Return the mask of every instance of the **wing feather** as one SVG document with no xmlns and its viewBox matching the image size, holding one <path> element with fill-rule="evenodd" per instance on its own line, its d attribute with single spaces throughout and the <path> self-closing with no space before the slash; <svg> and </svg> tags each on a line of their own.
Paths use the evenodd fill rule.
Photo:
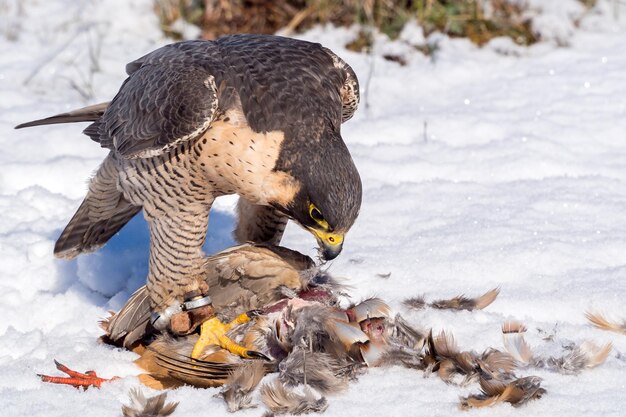
<svg viewBox="0 0 626 417">
<path fill-rule="evenodd" d="M 103 146 L 116 151 L 126 158 L 147 157 L 157 155 L 184 141 L 192 140 L 208 129 L 215 116 L 218 107 L 217 90 L 211 64 L 219 61 L 212 59 L 216 53 L 214 44 L 207 42 L 201 44 L 193 42 L 174 44 L 161 48 L 128 65 L 129 76 L 102 116 L 83 132 Z"/>
</svg>

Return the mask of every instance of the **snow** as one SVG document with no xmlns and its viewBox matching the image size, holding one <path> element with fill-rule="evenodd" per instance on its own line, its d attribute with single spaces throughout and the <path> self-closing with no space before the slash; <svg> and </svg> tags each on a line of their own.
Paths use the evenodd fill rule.
<svg viewBox="0 0 626 417">
<path fill-rule="evenodd" d="M 378 36 L 373 55 L 357 54 L 343 49 L 356 30 L 318 27 L 299 37 L 324 43 L 349 62 L 359 76 L 364 100 L 355 117 L 342 130 L 365 184 L 361 215 L 346 239 L 344 253 L 330 265 L 332 274 L 348 278 L 355 299 L 377 294 L 418 327 L 450 330 L 463 349 L 502 348 L 500 326 L 506 319 L 522 320 L 528 327 L 527 341 L 544 353 L 561 354 L 564 345 L 589 339 L 599 344 L 613 341 L 614 349 L 605 364 L 574 377 L 541 370 L 522 372 L 542 377 L 549 394 L 519 410 L 503 404 L 493 409 L 471 411 L 470 415 L 623 416 L 626 405 L 626 337 L 596 330 L 585 321 L 584 312 L 590 310 L 626 319 L 626 77 L 626 22 L 615 21 L 611 2 L 601 0 L 596 12 L 581 17 L 576 0 L 533 1 L 538 27 L 568 41 L 549 41 L 524 49 L 500 38 L 479 49 L 466 41 L 431 35 L 426 41 L 438 44 L 435 55 L 427 58 L 410 45 L 425 42 L 419 27 L 408 27 L 399 41 L 392 42 Z M 0 144 L 0 266 L 0 402 L 3 416 L 117 416 L 130 388 L 139 385 L 133 354 L 98 344 L 98 322 L 108 310 L 120 308 L 134 289 L 144 283 L 147 266 L 148 233 L 141 217 L 134 220 L 101 251 L 69 262 L 52 258 L 53 243 L 83 198 L 86 181 L 106 153 L 71 125 L 13 131 L 14 124 L 110 99 L 124 79 L 124 64 L 165 43 L 149 0 L 72 1 L 8 0 L 0 2 Z M 327 416 L 388 415 L 457 416 L 458 396 L 479 391 L 475 385 L 461 389 L 415 371 L 396 368 L 372 369 L 345 393 L 331 397 Z M 400 304 L 405 298 L 422 294 L 428 299 L 480 294 L 499 285 L 502 294 L 487 310 L 475 312 L 408 311 Z M 96 369 L 101 377 L 122 376 L 121 380 L 85 392 L 40 382 L 36 373 L 55 373 L 54 358 L 78 370 Z M 175 415 L 227 415 L 225 407 L 212 390 L 181 388 L 169 394 L 169 400 L 182 401 Z M 220 199 L 213 210 L 206 250 L 210 253 L 232 245 L 234 197 Z M 313 254 L 314 239 L 296 226 L 289 225 L 283 245 Z M 404 56 L 406 67 L 381 58 L 390 52 Z M 578 26 L 562 20 L 576 14 Z M 240 415 L 259 415 L 261 410 L 247 410 Z M 554 335 L 553 341 L 542 340 L 546 332 Z"/>
</svg>

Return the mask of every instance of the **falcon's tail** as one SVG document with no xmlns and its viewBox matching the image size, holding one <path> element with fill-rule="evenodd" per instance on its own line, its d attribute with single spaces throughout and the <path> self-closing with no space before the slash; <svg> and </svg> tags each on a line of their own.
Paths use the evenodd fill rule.
<svg viewBox="0 0 626 417">
<path fill-rule="evenodd" d="M 95 121 L 99 119 L 104 113 L 110 102 L 105 102 L 98 104 L 89 106 L 79 109 L 49 117 L 28 122 L 17 125 L 14 129 L 19 129 L 27 127 L 56 124 L 82 122 Z"/>
<path fill-rule="evenodd" d="M 104 244 L 141 210 L 141 206 L 135 206 L 126 200 L 121 192 L 117 189 L 117 185 L 119 173 L 117 163 L 109 156 L 105 160 L 92 179 L 89 186 L 89 191 L 83 202 L 58 239 L 54 248 L 54 252 L 57 257 L 70 259 L 81 253 L 94 251 Z"/>
<path fill-rule="evenodd" d="M 132 205 L 123 199 L 120 193 L 120 206 L 110 217 L 94 221 L 89 199 L 94 197 L 90 195 L 87 196 L 56 242 L 54 249 L 54 255 L 60 258 L 71 259 L 82 253 L 95 251 L 103 245 L 140 211 L 142 207 Z"/>
</svg>

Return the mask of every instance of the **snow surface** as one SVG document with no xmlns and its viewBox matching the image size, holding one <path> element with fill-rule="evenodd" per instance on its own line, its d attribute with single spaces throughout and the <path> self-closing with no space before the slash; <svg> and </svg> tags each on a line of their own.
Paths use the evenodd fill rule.
<svg viewBox="0 0 626 417">
<path fill-rule="evenodd" d="M 499 38 L 480 50 L 464 40 L 435 36 L 425 39 L 418 27 L 409 27 L 396 43 L 378 37 L 373 55 L 356 54 L 342 48 L 356 30 L 317 28 L 301 36 L 328 45 L 351 64 L 361 79 L 364 100 L 355 117 L 342 131 L 362 175 L 365 196 L 359 219 L 347 238 L 343 255 L 331 264 L 331 272 L 349 279 L 355 299 L 377 294 L 418 327 L 451 330 L 462 349 L 502 348 L 500 324 L 507 319 L 521 319 L 529 328 L 527 340 L 543 352 L 558 355 L 569 342 L 615 343 L 607 364 L 573 377 L 542 371 L 521 372 L 541 376 L 549 394 L 519 410 L 504 404 L 491 409 L 470 411 L 468 415 L 626 416 L 626 337 L 593 329 L 583 318 L 587 309 L 626 319 L 626 25 L 614 19 L 611 2 L 601 1 L 597 12 L 585 15 L 577 27 L 562 18 L 580 12 L 575 0 L 532 1 L 542 18 L 536 22 L 545 32 L 567 37 L 566 48 L 551 40 L 526 49 Z M 133 290 L 145 282 L 148 236 L 144 220 L 137 217 L 100 252 L 70 262 L 53 259 L 53 243 L 83 198 L 86 180 L 107 153 L 80 133 L 83 126 L 71 125 L 15 131 L 11 128 L 18 123 L 110 99 L 122 83 L 126 63 L 167 42 L 161 34 L 149 0 L 0 0 L 0 242 L 0 416 L 117 416 L 140 370 L 133 365 L 134 354 L 98 344 L 98 321 L 110 309 L 119 309 Z M 459 416 L 458 396 L 479 391 L 477 386 L 458 388 L 417 372 L 395 367 L 371 370 L 344 393 L 329 398 L 328 416 L 396 415 L 419 416 Z M 499 285 L 502 293 L 486 310 L 472 313 L 429 310 L 408 313 L 400 303 L 407 297 L 425 294 L 428 300 L 461 294 L 476 295 Z M 78 370 L 96 369 L 103 377 L 117 375 L 125 378 L 87 392 L 41 383 L 35 373 L 55 373 L 54 358 Z M 182 401 L 175 415 L 227 415 L 223 402 L 212 395 L 218 391 L 183 388 L 170 393 L 169 399 Z M 232 245 L 234 198 L 222 198 L 215 204 L 206 249 L 209 253 Z M 314 241 L 309 234 L 290 224 L 283 244 L 312 254 Z M 437 44 L 435 57 L 425 57 L 410 45 L 423 42 Z M 382 59 L 385 53 L 401 54 L 407 61 L 407 67 Z M 243 411 L 241 416 L 260 416 L 262 409 Z M 554 335 L 553 341 L 543 341 L 546 332 Z"/>
</svg>

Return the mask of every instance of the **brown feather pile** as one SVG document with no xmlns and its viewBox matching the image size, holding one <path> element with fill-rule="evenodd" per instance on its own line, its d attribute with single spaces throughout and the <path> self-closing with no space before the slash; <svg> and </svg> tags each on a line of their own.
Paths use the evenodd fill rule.
<svg viewBox="0 0 626 417">
<path fill-rule="evenodd" d="M 500 290 L 499 288 L 495 288 L 478 297 L 470 298 L 461 295 L 448 299 L 442 299 L 427 303 L 423 296 L 414 297 L 405 300 L 403 303 L 408 309 L 419 310 L 428 307 L 439 309 L 466 310 L 471 311 L 479 309 L 483 309 L 492 303 L 498 296 Z"/>
<path fill-rule="evenodd" d="M 425 338 L 421 339 L 421 332 L 411 328 L 401 317 L 397 316 L 389 326 L 389 349 L 384 358 L 383 365 L 399 365 L 424 371 L 428 374 L 435 374 L 447 383 L 464 386 L 476 381 L 480 384 L 481 393 L 461 398 L 460 408 L 465 409 L 492 406 L 506 402 L 516 407 L 521 406 L 532 400 L 541 398 L 547 391 L 541 387 L 541 379 L 535 376 L 517 377 L 515 371 L 521 368 L 533 367 L 549 369 L 561 373 L 576 374 L 583 370 L 597 366 L 604 362 L 611 350 L 611 343 L 600 347 L 588 342 L 570 348 L 570 352 L 560 357 L 552 357 L 542 358 L 535 355 L 521 334 L 527 330 L 523 324 L 515 322 L 506 322 L 502 328 L 507 352 L 489 349 L 480 354 L 470 351 L 462 351 L 451 334 L 443 331 L 434 336 L 432 329 Z"/>
<path fill-rule="evenodd" d="M 266 372 L 278 371 L 279 382 L 290 388 L 301 385 L 311 392 L 312 388 L 322 393 L 335 393 L 344 390 L 349 382 L 364 366 L 364 351 L 376 344 L 384 347 L 383 330 L 388 308 L 381 300 L 374 298 L 365 300 L 344 310 L 334 306 L 334 299 L 330 297 L 331 305 L 300 299 L 285 300 L 275 305 L 278 309 L 270 308 L 271 312 L 257 317 L 252 321 L 232 329 L 227 335 L 233 340 L 273 357 L 273 361 L 246 360 L 217 347 L 205 351 L 200 359 L 191 359 L 190 354 L 198 336 L 174 337 L 160 334 L 143 352 L 136 363 L 150 373 L 139 378 L 151 388 L 168 388 L 187 384 L 199 387 L 213 387 L 225 385 L 220 395 L 225 400 L 230 411 L 252 407 L 251 394 Z M 267 392 L 276 392 L 273 400 L 305 401 L 302 409 L 319 408 L 320 404 L 318 400 L 310 402 L 311 395 L 286 395 L 287 391 L 277 388 Z M 289 410 L 295 410 L 294 405 L 289 403 L 284 406 Z M 374 357 L 377 352 L 370 352 L 370 357 Z"/>
<path fill-rule="evenodd" d="M 621 334 L 626 335 L 626 320 L 623 320 L 622 323 L 611 322 L 602 315 L 597 313 L 586 312 L 586 318 L 596 327 L 603 330 L 610 331 Z"/>
<path fill-rule="evenodd" d="M 465 385 L 480 377 L 480 373 L 489 373 L 494 378 L 500 379 L 509 377 L 515 369 L 515 360 L 508 354 L 491 348 L 480 354 L 469 351 L 459 351 L 453 336 L 442 331 L 435 338 L 431 331 L 427 339 L 426 350 L 424 357 L 424 361 L 427 366 L 427 370 L 436 374 L 447 383 L 457 383 L 453 380 L 457 375 L 463 377 L 460 385 Z"/>
<path fill-rule="evenodd" d="M 494 381 L 481 376 L 479 380 L 482 390 L 481 394 L 462 397 L 460 407 L 465 410 L 475 408 L 489 407 L 500 403 L 507 402 L 516 407 L 526 404 L 528 401 L 541 398 L 547 391 L 540 387 L 541 379 L 533 376 L 520 378 L 509 381 L 498 380 Z"/>
<path fill-rule="evenodd" d="M 123 405 L 122 412 L 124 417 L 165 417 L 170 415 L 174 412 L 178 405 L 178 402 L 165 403 L 167 392 L 152 397 L 146 398 L 144 395 L 139 389 L 131 389 L 130 394 L 130 405 Z"/>
<path fill-rule="evenodd" d="M 415 339 L 408 338 L 404 336 L 398 337 L 394 331 L 390 331 L 390 349 L 385 357 L 384 365 L 400 365 L 411 368 L 425 371 L 427 375 L 432 374 L 436 375 L 449 384 L 464 386 L 477 381 L 481 388 L 481 393 L 462 398 L 459 406 L 463 409 L 490 406 L 505 402 L 510 403 L 515 406 L 520 406 L 533 399 L 540 398 L 546 391 L 540 385 L 540 379 L 534 376 L 519 378 L 514 374 L 516 367 L 516 362 L 511 354 L 493 349 L 488 349 L 480 354 L 470 351 L 462 351 L 451 334 L 443 331 L 435 336 L 431 330 L 420 345 L 415 343 Z M 408 326 L 396 317 L 395 322 L 402 323 L 402 327 Z M 414 334 L 419 334 L 418 330 L 413 330 Z"/>
</svg>

